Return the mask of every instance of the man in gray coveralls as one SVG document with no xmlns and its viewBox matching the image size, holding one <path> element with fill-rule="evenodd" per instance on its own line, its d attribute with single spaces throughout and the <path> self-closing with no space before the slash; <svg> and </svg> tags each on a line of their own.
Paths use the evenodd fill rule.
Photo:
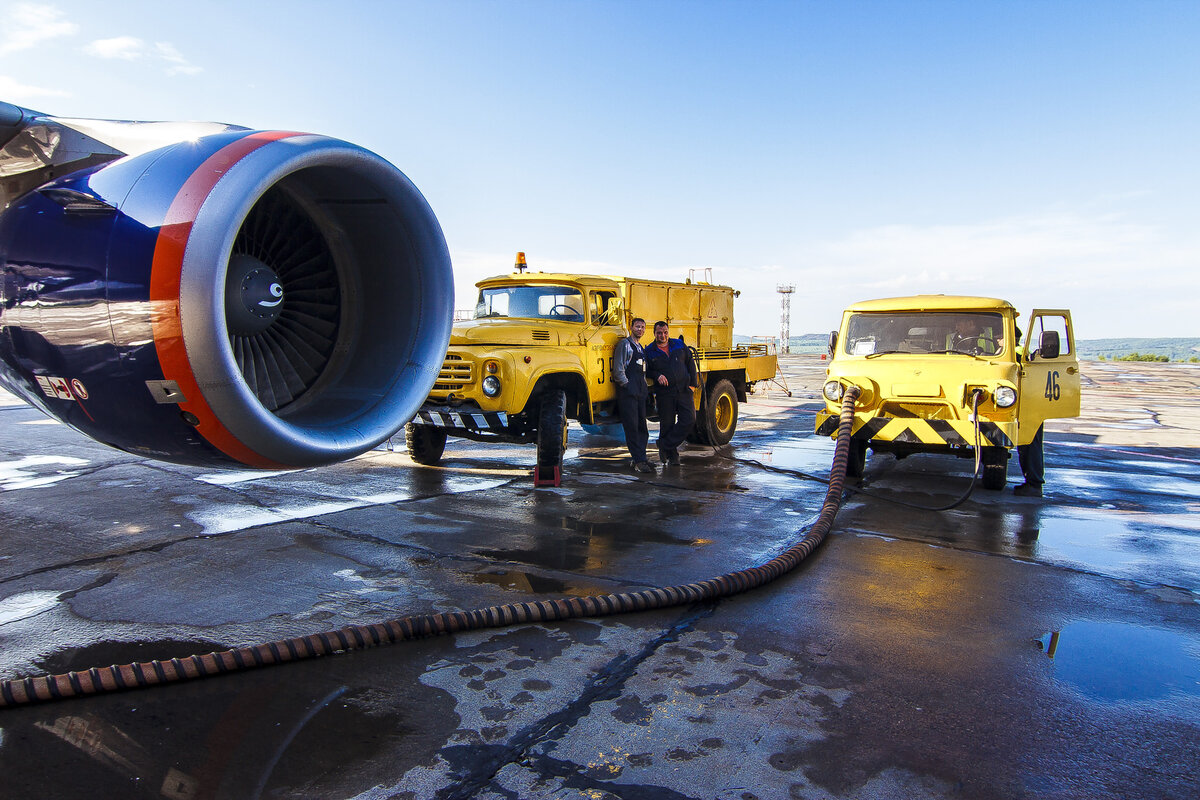
<svg viewBox="0 0 1200 800">
<path fill-rule="evenodd" d="M 643 473 L 653 473 L 656 469 L 647 461 L 646 450 L 648 439 L 648 431 L 646 418 L 648 390 L 645 378 L 645 353 L 639 339 L 645 334 L 646 322 L 641 318 L 634 318 L 631 323 L 631 335 L 619 341 L 615 346 L 612 365 L 612 379 L 617 388 L 617 404 L 634 470 Z"/>
</svg>

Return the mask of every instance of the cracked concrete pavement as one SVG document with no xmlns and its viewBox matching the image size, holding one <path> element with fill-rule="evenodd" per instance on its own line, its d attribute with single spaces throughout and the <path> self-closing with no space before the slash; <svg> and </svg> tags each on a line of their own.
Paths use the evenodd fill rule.
<svg viewBox="0 0 1200 800">
<path fill-rule="evenodd" d="M 1200 709 L 1200 436 L 1195 418 L 1200 369 L 1194 366 L 1085 364 L 1084 417 L 1048 426 L 1049 485 L 1042 500 L 980 491 L 951 513 L 920 512 L 852 493 L 825 544 L 795 572 L 760 590 L 711 603 L 605 618 L 472 632 L 184 684 L 0 712 L 0 797 L 331 798 L 842 798 L 1189 798 L 1199 795 Z M 620 444 L 573 429 L 562 488 L 533 490 L 530 449 L 453 441 L 440 468 L 415 467 L 403 453 L 378 450 L 335 468 L 279 473 L 202 470 L 154 463 L 96 445 L 17 401 L 0 399 L 0 496 L 6 518 L 0 551 L 0 677 L 186 655 L 402 616 L 559 596 L 615 592 L 693 581 L 763 562 L 794 542 L 819 509 L 823 485 L 757 467 L 749 461 L 811 473 L 826 471 L 833 445 L 811 433 L 823 369 L 816 357 L 785 358 L 792 398 L 773 387 L 747 404 L 731 449 L 689 449 L 680 468 L 644 478 L 628 471 Z M 968 482 L 965 460 L 871 456 L 863 484 L 870 492 L 935 506 L 961 494 Z"/>
</svg>

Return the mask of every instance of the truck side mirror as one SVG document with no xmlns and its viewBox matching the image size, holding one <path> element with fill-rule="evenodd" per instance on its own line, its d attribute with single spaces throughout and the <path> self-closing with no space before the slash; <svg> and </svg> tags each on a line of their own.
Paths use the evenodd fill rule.
<svg viewBox="0 0 1200 800">
<path fill-rule="evenodd" d="M 831 356 L 835 353 L 838 340 L 838 333 L 836 330 L 830 332 L 828 343 L 828 350 Z"/>
<path fill-rule="evenodd" d="M 1052 330 L 1047 330 L 1042 333 L 1038 354 L 1041 358 L 1048 359 L 1055 359 L 1059 357 L 1060 353 L 1060 341 L 1059 332 Z"/>
</svg>

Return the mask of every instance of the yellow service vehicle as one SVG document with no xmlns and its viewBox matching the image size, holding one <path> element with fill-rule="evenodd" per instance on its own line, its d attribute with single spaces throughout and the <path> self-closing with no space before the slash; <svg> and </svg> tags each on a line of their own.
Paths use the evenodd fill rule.
<svg viewBox="0 0 1200 800">
<path fill-rule="evenodd" d="M 702 281 L 679 283 L 620 277 L 527 272 L 523 253 L 519 253 L 515 272 L 478 282 L 479 293 L 473 320 L 455 324 L 442 370 L 427 400 L 405 431 L 409 453 L 418 463 L 435 464 L 441 457 L 448 434 L 478 440 L 537 444 L 535 483 L 559 485 L 569 419 L 591 426 L 619 423 L 615 390 L 610 373 L 615 343 L 626 336 L 633 317 L 667 321 L 672 338 L 680 337 L 694 349 L 701 382 L 696 394 L 697 420 L 692 440 L 721 446 L 731 439 L 738 420 L 738 402 L 745 402 L 755 383 L 775 377 L 778 362 L 772 345 L 733 345 L 733 303 L 736 290 Z"/>
<path fill-rule="evenodd" d="M 847 386 L 856 385 L 862 389 L 853 424 L 848 475 L 861 477 L 868 448 L 902 457 L 919 452 L 944 453 L 974 458 L 977 445 L 983 468 L 982 486 L 996 490 L 1005 488 L 1010 450 L 1020 448 L 1023 467 L 1037 472 L 1026 480 L 1041 487 L 1042 427 L 1046 419 L 1080 416 L 1080 378 L 1070 311 L 1061 309 L 1032 311 L 1023 346 L 1015 307 L 1003 300 L 979 297 L 923 295 L 859 302 L 845 310 L 840 330 L 830 333 L 830 359 L 824 391 L 826 407 L 816 418 L 817 433 L 836 437 L 840 402 Z"/>
</svg>

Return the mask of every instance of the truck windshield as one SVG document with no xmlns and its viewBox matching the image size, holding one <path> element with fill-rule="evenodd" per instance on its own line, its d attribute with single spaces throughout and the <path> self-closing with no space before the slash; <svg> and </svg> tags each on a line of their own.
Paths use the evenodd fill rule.
<svg viewBox="0 0 1200 800">
<path fill-rule="evenodd" d="M 851 315 L 842 349 L 847 355 L 868 356 L 896 353 L 937 353 L 991 356 L 1002 353 L 1005 347 L 1003 317 L 998 313 L 958 311 L 941 312 L 890 312 L 862 313 Z"/>
<path fill-rule="evenodd" d="M 584 320 L 583 312 L 584 304 L 581 292 L 575 288 L 563 286 L 508 286 L 481 290 L 475 311 L 474 319 L 505 317 L 537 318 L 579 322 Z"/>
</svg>

